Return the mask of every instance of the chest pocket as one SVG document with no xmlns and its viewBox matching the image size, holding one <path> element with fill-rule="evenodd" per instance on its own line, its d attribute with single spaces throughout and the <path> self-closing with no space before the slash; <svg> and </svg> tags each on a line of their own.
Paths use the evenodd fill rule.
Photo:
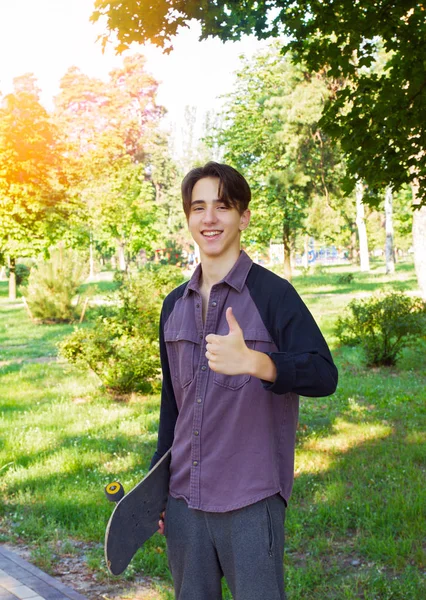
<svg viewBox="0 0 426 600">
<path fill-rule="evenodd" d="M 169 364 L 172 377 L 183 389 L 190 384 L 194 377 L 194 354 L 197 346 L 201 341 L 196 332 L 190 332 L 183 330 L 178 331 L 168 330 L 164 335 L 169 360 Z"/>
<path fill-rule="evenodd" d="M 250 330 L 244 331 L 244 336 L 245 342 L 248 348 L 262 352 L 269 352 L 273 351 L 275 347 L 271 337 L 267 331 L 258 329 L 260 330 Z M 247 374 L 237 375 L 226 375 L 218 373 L 214 373 L 213 382 L 219 386 L 233 390 L 237 390 L 241 388 L 249 382 L 251 376 Z"/>
</svg>

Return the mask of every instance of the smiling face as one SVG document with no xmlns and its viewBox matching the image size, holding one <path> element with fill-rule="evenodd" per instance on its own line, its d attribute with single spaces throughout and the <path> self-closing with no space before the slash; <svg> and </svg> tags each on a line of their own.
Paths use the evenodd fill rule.
<svg viewBox="0 0 426 600">
<path fill-rule="evenodd" d="M 192 190 L 191 205 L 188 220 L 188 228 L 195 242 L 199 245 L 201 258 L 227 258 L 237 260 L 240 250 L 240 232 L 248 226 L 250 218 L 250 210 L 245 210 L 241 215 L 236 208 L 227 206 L 219 197 L 219 178 L 207 177 L 197 181 Z"/>
</svg>

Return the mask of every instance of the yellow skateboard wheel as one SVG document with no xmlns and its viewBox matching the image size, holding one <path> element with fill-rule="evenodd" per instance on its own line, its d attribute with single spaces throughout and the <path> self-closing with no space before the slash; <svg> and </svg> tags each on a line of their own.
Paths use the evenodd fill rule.
<svg viewBox="0 0 426 600">
<path fill-rule="evenodd" d="M 120 482 L 114 481 L 105 486 L 105 494 L 108 500 L 113 502 L 117 502 L 122 499 L 125 494 L 123 486 Z"/>
</svg>

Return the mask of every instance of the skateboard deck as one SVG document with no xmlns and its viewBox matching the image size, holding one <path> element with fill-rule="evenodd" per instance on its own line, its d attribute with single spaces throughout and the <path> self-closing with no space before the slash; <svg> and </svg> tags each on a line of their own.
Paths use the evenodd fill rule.
<svg viewBox="0 0 426 600">
<path fill-rule="evenodd" d="M 110 518 L 106 529 L 105 540 L 105 556 L 108 569 L 112 575 L 119 575 L 126 569 L 137 550 L 159 529 L 158 523 L 161 513 L 165 510 L 169 488 L 171 448 L 167 452 L 139 483 L 119 500 Z"/>
</svg>

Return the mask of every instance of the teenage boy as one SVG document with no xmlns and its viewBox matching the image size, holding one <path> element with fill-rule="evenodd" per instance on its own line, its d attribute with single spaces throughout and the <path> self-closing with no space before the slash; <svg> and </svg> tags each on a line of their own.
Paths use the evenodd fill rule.
<svg viewBox="0 0 426 600">
<path fill-rule="evenodd" d="M 337 384 L 337 372 L 326 343 L 313 318 L 293 287 L 285 280 L 253 262 L 240 247 L 241 232 L 250 224 L 250 189 L 243 176 L 230 166 L 209 162 L 204 167 L 191 170 L 182 182 L 183 206 L 191 235 L 200 248 L 201 261 L 190 280 L 174 290 L 164 301 L 160 324 L 160 346 L 163 380 L 158 445 L 152 465 L 172 446 L 169 497 L 164 523 L 159 526 L 166 536 L 169 562 L 177 600 L 221 600 L 221 578 L 225 577 L 235 600 L 281 600 L 285 598 L 283 568 L 285 510 L 293 484 L 295 438 L 300 394 L 317 397 L 333 394 Z"/>
</svg>

